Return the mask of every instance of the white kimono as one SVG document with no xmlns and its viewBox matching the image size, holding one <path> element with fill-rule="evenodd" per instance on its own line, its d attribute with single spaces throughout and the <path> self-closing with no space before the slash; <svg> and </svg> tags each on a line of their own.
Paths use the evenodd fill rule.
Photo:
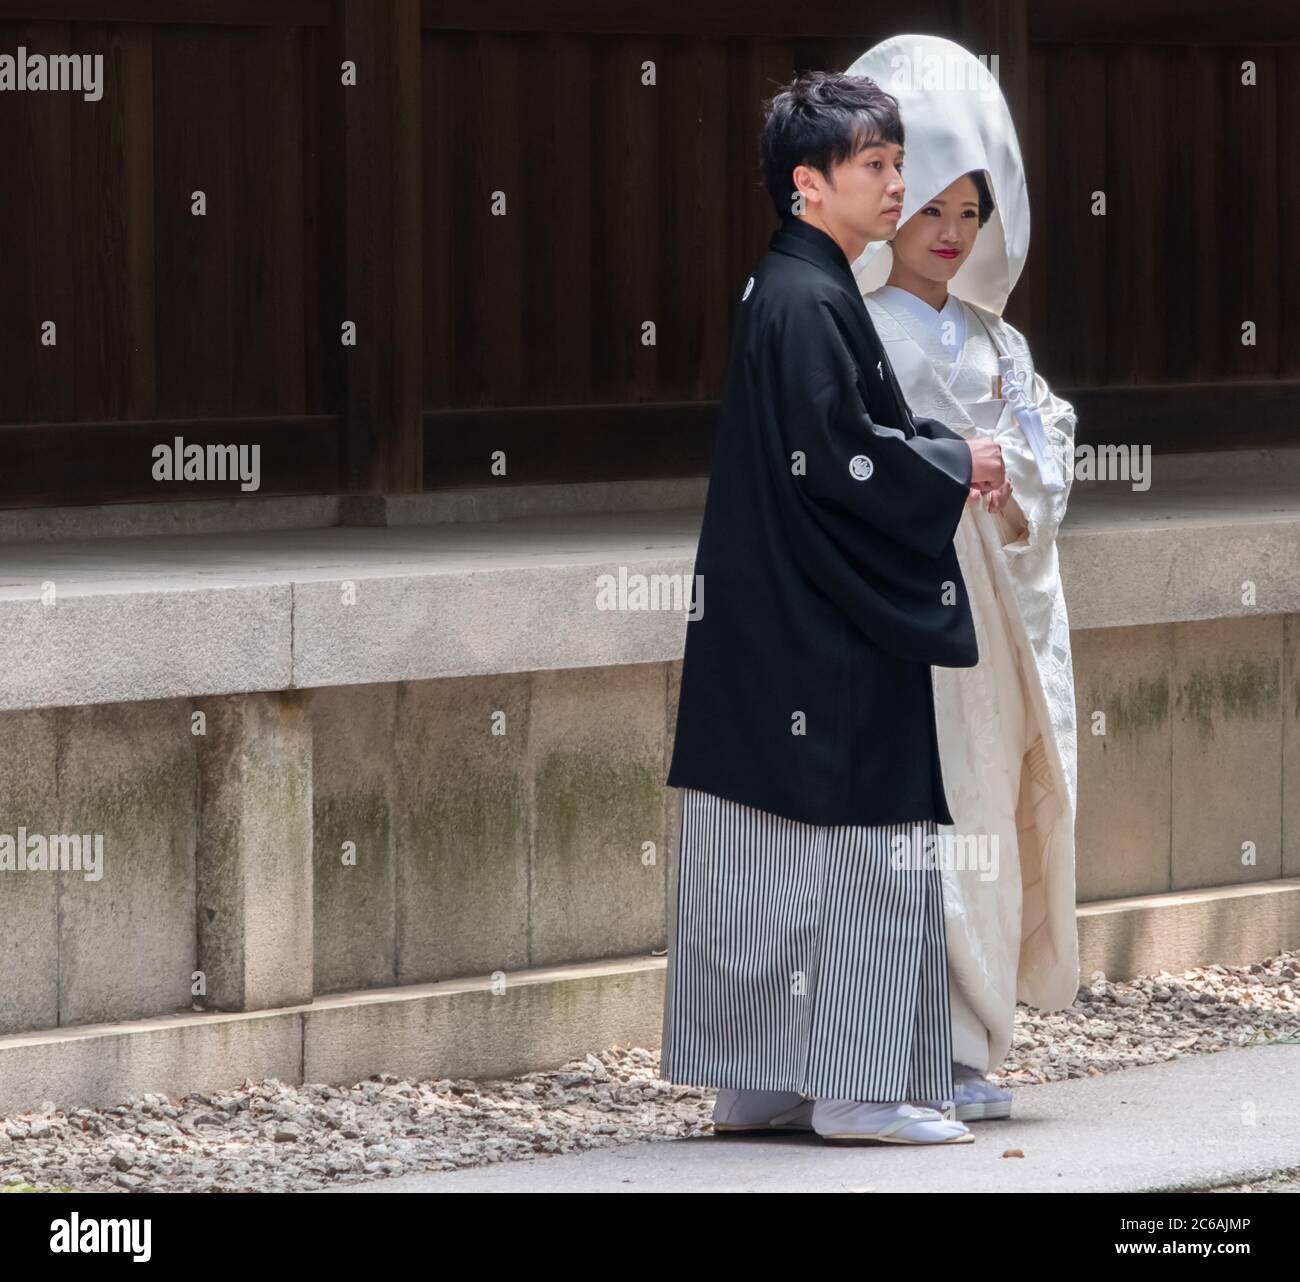
<svg viewBox="0 0 1300 1282">
<path fill-rule="evenodd" d="M 1076 739 L 1069 628 L 1058 569 L 1055 536 L 1065 510 L 1073 471 L 1074 412 L 1035 374 L 1024 337 L 998 316 L 950 295 L 942 313 L 904 290 L 885 286 L 864 297 L 913 413 L 937 419 L 965 437 L 992 434 L 1001 446 L 1013 500 L 1001 514 L 991 514 L 984 499 L 968 505 L 954 538 L 976 625 L 981 657 L 975 669 L 933 669 L 940 757 L 947 796 L 956 825 L 941 832 L 988 837 L 986 850 L 996 849 L 995 878 L 977 866 L 944 866 L 943 883 L 955 1060 L 987 1073 L 997 1068 L 1010 1049 L 1016 999 L 1047 1011 L 1072 1004 L 1078 987 L 1078 958 L 1074 866 Z M 1066 488 L 1046 489 L 1035 456 L 1010 403 L 992 401 L 999 355 L 1012 358 L 1030 401 L 1036 405 Z"/>
</svg>

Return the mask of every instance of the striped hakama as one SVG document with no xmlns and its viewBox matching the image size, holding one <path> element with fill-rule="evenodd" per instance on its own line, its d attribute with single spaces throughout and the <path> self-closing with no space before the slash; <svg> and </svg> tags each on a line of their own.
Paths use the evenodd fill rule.
<svg viewBox="0 0 1300 1282">
<path fill-rule="evenodd" d="M 676 885 L 670 896 L 666 991 L 660 1076 L 666 1081 L 710 1087 L 797 1092 L 808 1097 L 886 1102 L 953 1099 L 951 1030 L 941 872 L 937 866 L 894 868 L 891 840 L 909 840 L 916 851 L 937 829 L 933 820 L 879 826 L 820 826 L 797 821 L 685 787 L 681 790 Z"/>
</svg>

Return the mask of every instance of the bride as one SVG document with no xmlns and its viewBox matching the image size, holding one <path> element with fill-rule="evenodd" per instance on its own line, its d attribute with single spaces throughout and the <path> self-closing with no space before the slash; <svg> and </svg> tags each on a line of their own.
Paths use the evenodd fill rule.
<svg viewBox="0 0 1300 1282">
<path fill-rule="evenodd" d="M 942 775 L 954 823 L 940 849 L 991 851 L 992 860 L 942 860 L 957 1120 L 1010 1116 L 1010 1095 L 983 1079 L 1000 1065 L 1011 1047 L 1016 999 L 1046 1011 L 1072 1005 L 1079 982 L 1074 870 L 1076 763 L 1075 712 L 1069 629 L 1054 543 L 1072 482 L 1074 413 L 1035 372 L 1025 338 L 1001 316 L 1025 260 L 1029 227 L 1028 203 L 1019 149 L 1010 114 L 996 81 L 979 61 L 955 43 L 932 37 L 900 36 L 877 45 L 849 68 L 849 74 L 867 76 L 897 98 L 906 134 L 905 200 L 895 239 L 870 245 L 853 266 L 869 312 L 913 412 L 942 422 L 966 438 L 991 435 L 1000 443 L 1008 481 L 997 491 L 972 495 L 954 538 L 976 625 L 980 659 L 975 668 L 934 668 L 933 677 Z"/>
</svg>

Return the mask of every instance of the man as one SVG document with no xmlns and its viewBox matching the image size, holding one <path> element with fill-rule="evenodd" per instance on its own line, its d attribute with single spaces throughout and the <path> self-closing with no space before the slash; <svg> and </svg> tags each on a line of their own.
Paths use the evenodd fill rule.
<svg viewBox="0 0 1300 1282">
<path fill-rule="evenodd" d="M 939 768 L 930 665 L 973 666 L 979 653 L 952 538 L 968 497 L 1004 481 L 999 448 L 989 439 L 968 443 L 936 421 L 911 418 L 849 267 L 869 241 L 892 237 L 902 205 L 902 128 L 895 101 L 868 79 L 807 72 L 769 102 L 761 139 L 766 182 L 782 224 L 737 303 L 716 445 L 695 569 L 707 588 L 700 617 L 688 624 L 670 786 L 682 788 L 677 880 L 670 921 L 662 1077 L 720 1088 L 715 1130 L 811 1128 L 829 1142 L 960 1143 L 973 1139 L 967 1128 L 909 1100 L 952 1098 L 951 1046 L 940 873 L 932 860 L 937 823 L 951 823 Z"/>
</svg>

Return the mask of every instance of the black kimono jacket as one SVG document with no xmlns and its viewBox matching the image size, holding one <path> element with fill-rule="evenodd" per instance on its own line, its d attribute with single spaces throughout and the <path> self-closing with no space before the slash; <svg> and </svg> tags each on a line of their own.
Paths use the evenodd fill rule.
<svg viewBox="0 0 1300 1282">
<path fill-rule="evenodd" d="M 972 458 L 963 439 L 936 421 L 911 416 L 870 319 L 846 256 L 831 237 L 797 217 L 786 218 L 736 306 L 727 374 L 695 567 L 703 588 L 687 632 L 669 786 L 694 788 L 796 820 L 817 824 L 880 824 L 929 819 L 951 824 L 940 771 L 930 665 L 969 667 L 979 660 L 973 624 L 953 540 L 969 491 Z"/>
</svg>

